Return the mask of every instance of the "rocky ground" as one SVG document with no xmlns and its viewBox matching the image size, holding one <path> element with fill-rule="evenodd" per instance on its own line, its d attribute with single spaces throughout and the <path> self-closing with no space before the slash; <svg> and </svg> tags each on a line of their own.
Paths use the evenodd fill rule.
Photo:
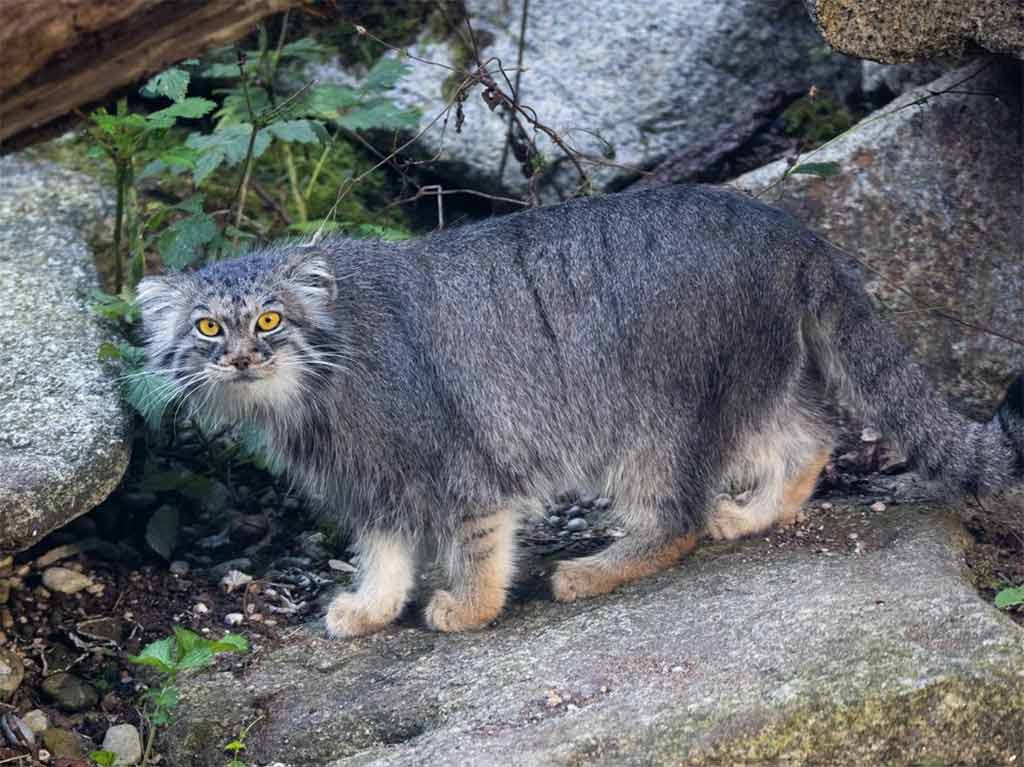
<svg viewBox="0 0 1024 767">
<path fill-rule="evenodd" d="M 332 590 L 347 584 L 352 570 L 341 541 L 332 540 L 270 476 L 251 469 L 218 486 L 210 495 L 225 498 L 224 505 L 198 505 L 176 490 L 140 490 L 132 481 L 96 510 L 23 553 L 0 562 L 0 613 L 4 649 L 0 653 L 0 689 L 5 690 L 0 760 L 22 756 L 22 764 L 88 765 L 84 755 L 103 744 L 118 745 L 107 733 L 127 733 L 128 751 L 146 729 L 138 696 L 154 678 L 125 658 L 180 625 L 212 638 L 229 631 L 241 632 L 253 645 L 250 653 L 219 661 L 219 672 L 243 680 L 270 673 L 281 653 L 300 651 L 323 632 L 315 625 Z M 794 528 L 730 547 L 739 557 L 782 556 L 788 551 L 825 562 L 865 556 L 886 546 L 893 530 L 886 520 L 907 505 L 929 500 L 929 489 L 905 473 L 902 458 L 868 431 L 866 441 L 843 446 L 822 477 L 820 493 Z M 622 534 L 607 518 L 612 499 L 567 497 L 551 505 L 524 530 L 523 543 L 530 565 L 515 600 L 523 606 L 498 623 L 515 634 L 516 614 L 546 603 L 545 577 L 555 559 L 590 552 Z M 1024 557 L 1016 542 L 979 526 L 980 539 L 951 556 L 970 565 L 982 597 L 972 609 L 981 610 L 1000 584 L 1024 581 Z M 184 723 L 158 741 L 158 753 L 170 755 L 166 765 L 215 765 L 220 741 L 205 742 L 195 759 L 185 757 L 208 709 L 187 708 Z M 228 716 L 218 738 L 264 714 L 275 722 L 254 730 L 260 756 L 269 759 L 290 751 L 273 746 L 272 738 L 282 738 L 277 704 L 269 703 L 265 712 L 251 700 L 241 721 Z M 554 686 L 523 724 L 561 716 L 604 696 L 596 684 L 573 693 Z M 148 521 L 156 510 L 175 504 L 181 509 L 179 536 L 166 560 L 153 551 Z M 374 724 L 379 732 L 364 743 L 414 739 L 417 733 L 387 734 L 402 723 Z M 400 623 L 423 643 L 434 644 L 412 611 Z M 756 631 L 760 620 L 755 612 L 743 621 L 744 631 Z M 602 675 L 601 648 L 594 646 L 593 674 Z M 355 741 L 331 757 L 364 751 Z M 320 765 L 306 753 L 294 765 Z M 907 602 L 896 612 L 919 609 Z M 326 660 L 330 645 L 316 650 Z M 207 695 L 204 684 L 190 694 Z M 745 589 L 740 574 L 735 588 Z M 308 723 L 292 723 L 303 731 Z"/>
</svg>

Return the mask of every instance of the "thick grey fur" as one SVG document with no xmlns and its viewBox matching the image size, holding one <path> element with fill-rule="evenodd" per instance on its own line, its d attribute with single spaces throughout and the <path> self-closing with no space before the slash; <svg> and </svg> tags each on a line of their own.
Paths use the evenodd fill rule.
<svg viewBox="0 0 1024 767">
<path fill-rule="evenodd" d="M 967 493 L 996 491 L 1018 477 L 1024 440 L 1020 383 L 992 422 L 975 424 L 958 415 L 938 396 L 888 327 L 876 319 L 853 262 L 786 214 L 735 192 L 710 187 L 676 186 L 574 201 L 494 219 L 398 244 L 328 237 L 317 248 L 285 243 L 186 275 L 146 280 L 139 289 L 154 370 L 170 371 L 194 400 L 225 420 L 249 418 L 261 423 L 296 483 L 332 517 L 359 535 L 383 531 L 428 544 L 452 540 L 462 520 L 572 488 L 616 495 L 634 556 L 705 527 L 715 497 L 741 477 L 758 480 L 744 463 L 753 439 L 784 439 L 789 423 L 820 448 L 830 443 L 827 403 L 842 399 L 899 442 L 919 469 Z M 209 362 L 256 350 L 266 359 L 291 359 L 296 377 L 250 386 L 202 375 Z M 219 344 L 201 340 L 193 327 L 197 304 L 215 305 L 227 333 Z M 275 305 L 285 314 L 281 332 L 263 337 L 251 331 L 256 312 Z"/>
</svg>

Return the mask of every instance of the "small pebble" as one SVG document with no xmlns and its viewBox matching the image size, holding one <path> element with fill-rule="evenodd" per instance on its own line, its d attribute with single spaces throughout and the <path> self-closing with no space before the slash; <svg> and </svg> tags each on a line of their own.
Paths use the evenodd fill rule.
<svg viewBox="0 0 1024 767">
<path fill-rule="evenodd" d="M 43 572 L 43 583 L 48 589 L 65 594 L 74 594 L 93 585 L 93 581 L 88 577 L 71 569 L 60 567 L 51 567 Z"/>
<path fill-rule="evenodd" d="M 40 734 L 50 726 L 49 720 L 45 712 L 39 709 L 33 709 L 25 714 L 22 719 L 35 734 Z"/>
<path fill-rule="evenodd" d="M 169 571 L 172 575 L 179 576 L 187 575 L 190 569 L 190 566 L 188 562 L 181 560 L 175 560 L 169 564 Z"/>
<path fill-rule="evenodd" d="M 562 525 L 563 521 L 560 516 L 554 515 L 550 515 L 547 519 L 547 523 L 553 527 L 558 527 Z"/>
<path fill-rule="evenodd" d="M 874 512 L 882 512 L 886 511 L 887 507 L 885 503 L 879 501 L 874 503 L 870 506 L 870 510 Z"/>
<path fill-rule="evenodd" d="M 329 559 L 328 564 L 329 568 L 336 571 L 350 573 L 354 573 L 358 570 L 355 566 L 345 561 L 334 559 Z"/>
<path fill-rule="evenodd" d="M 571 518 L 578 517 L 584 513 L 582 508 L 578 505 L 574 505 L 569 508 L 567 512 L 567 516 Z"/>
<path fill-rule="evenodd" d="M 193 612 L 200 615 L 209 613 L 209 607 L 201 602 L 197 602 L 193 608 Z"/>
<path fill-rule="evenodd" d="M 229 626 L 237 626 L 243 623 L 245 619 L 244 615 L 241 613 L 230 613 L 224 616 L 224 623 Z"/>
<path fill-rule="evenodd" d="M 75 675 L 67 672 L 59 672 L 45 678 L 39 687 L 43 693 L 52 700 L 62 710 L 68 712 L 82 712 L 95 706 L 99 701 L 99 695 L 92 685 Z"/>
<path fill-rule="evenodd" d="M 819 505 L 820 510 L 829 511 L 834 508 L 833 504 L 828 502 L 824 502 Z"/>
<path fill-rule="evenodd" d="M 605 497 L 598 497 L 593 504 L 596 509 L 604 509 L 608 507 L 612 504 L 612 499 Z"/>
<path fill-rule="evenodd" d="M 117 755 L 115 762 L 116 767 L 135 765 L 142 759 L 142 745 L 140 733 L 134 725 L 128 724 L 119 724 L 111 727 L 107 730 L 103 741 L 102 748 Z"/>
<path fill-rule="evenodd" d="M 240 587 L 247 585 L 253 581 L 253 577 L 239 570 L 229 570 L 220 580 L 220 583 L 225 589 L 229 593 Z"/>
<path fill-rule="evenodd" d="M 587 521 L 581 517 L 575 517 L 567 522 L 566 529 L 570 532 L 580 532 L 586 530 L 589 526 Z"/>
</svg>

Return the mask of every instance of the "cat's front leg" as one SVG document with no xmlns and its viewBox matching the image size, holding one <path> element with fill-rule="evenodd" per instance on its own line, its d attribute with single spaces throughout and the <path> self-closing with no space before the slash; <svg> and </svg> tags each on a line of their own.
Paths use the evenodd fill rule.
<svg viewBox="0 0 1024 767">
<path fill-rule="evenodd" d="M 425 610 L 424 616 L 428 625 L 435 630 L 450 632 L 482 628 L 499 615 L 505 604 L 507 590 L 514 574 L 516 557 L 516 534 L 519 518 L 515 511 L 504 509 L 494 513 L 470 518 L 465 520 L 446 547 L 443 563 L 449 577 L 449 589 L 435 591 Z"/>
<path fill-rule="evenodd" d="M 375 531 L 363 534 L 357 542 L 359 561 L 356 590 L 343 592 L 334 597 L 327 611 L 326 620 L 328 634 L 332 637 L 356 637 L 379 631 L 394 621 L 402 611 L 415 583 L 415 563 L 414 548 L 407 539 L 398 533 Z"/>
</svg>

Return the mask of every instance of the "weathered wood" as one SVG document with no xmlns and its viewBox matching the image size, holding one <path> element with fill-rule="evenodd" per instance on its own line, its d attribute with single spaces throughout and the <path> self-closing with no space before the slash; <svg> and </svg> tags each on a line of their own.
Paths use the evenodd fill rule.
<svg viewBox="0 0 1024 767">
<path fill-rule="evenodd" d="M 0 0 L 0 150 L 31 143 L 30 131 L 36 131 L 79 108 L 97 101 L 172 64 L 211 47 L 235 40 L 249 32 L 260 19 L 298 4 L 301 0 L 45 0 Z"/>
</svg>

